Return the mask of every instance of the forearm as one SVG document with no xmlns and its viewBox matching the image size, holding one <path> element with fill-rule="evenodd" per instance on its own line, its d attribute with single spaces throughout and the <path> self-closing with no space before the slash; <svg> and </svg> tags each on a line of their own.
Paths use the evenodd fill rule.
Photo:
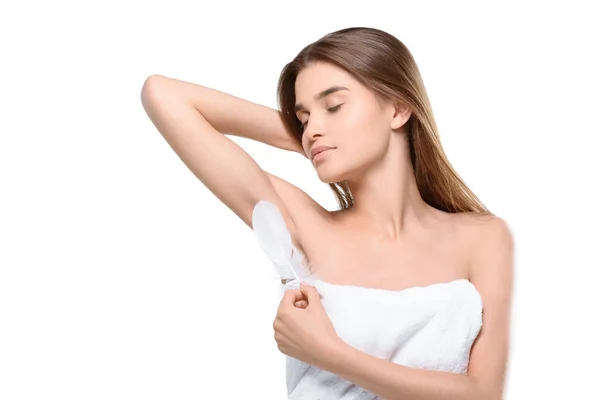
<svg viewBox="0 0 600 400">
<path fill-rule="evenodd" d="M 305 155 L 301 145 L 285 127 L 281 118 L 281 113 L 277 110 L 201 85 L 172 78 L 161 77 L 166 85 L 176 91 L 189 101 L 216 130 L 222 133 L 255 140 L 281 149 L 298 152 Z"/>
<path fill-rule="evenodd" d="M 352 382 L 386 400 L 501 400 L 501 395 L 488 393 L 470 377 L 460 374 L 426 370 L 407 367 L 366 354 L 350 346 L 342 345 L 338 350 L 335 357 L 324 368 L 340 377 Z"/>
</svg>

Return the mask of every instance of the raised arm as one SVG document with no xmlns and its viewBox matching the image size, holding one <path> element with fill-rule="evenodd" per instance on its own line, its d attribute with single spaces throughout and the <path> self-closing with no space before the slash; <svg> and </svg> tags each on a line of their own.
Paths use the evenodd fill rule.
<svg viewBox="0 0 600 400">
<path fill-rule="evenodd" d="M 154 74 L 146 80 L 142 89 L 141 98 L 144 109 L 157 129 L 184 163 L 205 186 L 250 227 L 253 207 L 260 200 L 267 200 L 276 204 L 285 218 L 293 238 L 297 239 L 295 220 L 303 219 L 312 210 L 318 209 L 318 205 L 300 189 L 263 171 L 255 161 L 239 146 L 222 133 L 227 133 L 261 141 L 274 146 L 294 151 L 302 151 L 300 146 L 294 143 L 283 127 L 278 111 L 202 86 Z"/>
<path fill-rule="evenodd" d="M 279 111 L 220 91 L 213 88 L 168 77 L 169 85 L 177 90 L 188 99 L 214 129 L 222 133 L 254 140 L 285 150 L 294 151 L 306 156 L 302 147 L 298 141 L 293 139 L 292 134 L 286 130 Z"/>
</svg>

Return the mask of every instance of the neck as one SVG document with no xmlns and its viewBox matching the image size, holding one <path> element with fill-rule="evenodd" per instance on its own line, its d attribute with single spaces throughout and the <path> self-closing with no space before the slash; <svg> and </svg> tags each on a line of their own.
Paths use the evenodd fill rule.
<svg viewBox="0 0 600 400">
<path fill-rule="evenodd" d="M 388 239 L 396 241 L 401 239 L 414 230 L 428 227 L 431 223 L 433 215 L 438 211 L 429 205 L 422 199 L 417 186 L 413 167 L 411 162 L 407 136 L 403 134 L 393 135 L 386 155 L 368 168 L 366 172 L 358 178 L 347 181 L 354 198 L 354 205 L 346 213 L 368 230 L 372 230 Z"/>
</svg>

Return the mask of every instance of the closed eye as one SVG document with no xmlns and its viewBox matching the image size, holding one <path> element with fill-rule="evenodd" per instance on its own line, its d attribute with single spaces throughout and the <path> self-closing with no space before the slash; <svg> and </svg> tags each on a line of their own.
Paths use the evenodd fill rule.
<svg viewBox="0 0 600 400">
<path fill-rule="evenodd" d="M 333 113 L 337 112 L 341 107 L 344 104 L 342 103 L 338 105 L 327 109 L 328 112 Z M 301 131 L 303 132 L 306 127 L 308 120 L 307 121 L 301 124 Z"/>
</svg>

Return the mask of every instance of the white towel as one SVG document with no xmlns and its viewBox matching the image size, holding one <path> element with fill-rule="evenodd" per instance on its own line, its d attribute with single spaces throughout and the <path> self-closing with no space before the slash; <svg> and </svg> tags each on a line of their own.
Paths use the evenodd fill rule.
<svg viewBox="0 0 600 400">
<path fill-rule="evenodd" d="M 416 368 L 466 374 L 471 347 L 480 330 L 482 322 L 482 300 L 476 288 L 466 278 L 422 287 L 413 287 L 398 291 L 334 284 L 319 280 L 313 282 L 321 296 L 324 307 L 341 339 L 358 350 L 395 363 Z M 287 356 L 286 380 L 289 400 L 371 400 L 379 398 L 356 385 L 333 374 Z"/>
</svg>

